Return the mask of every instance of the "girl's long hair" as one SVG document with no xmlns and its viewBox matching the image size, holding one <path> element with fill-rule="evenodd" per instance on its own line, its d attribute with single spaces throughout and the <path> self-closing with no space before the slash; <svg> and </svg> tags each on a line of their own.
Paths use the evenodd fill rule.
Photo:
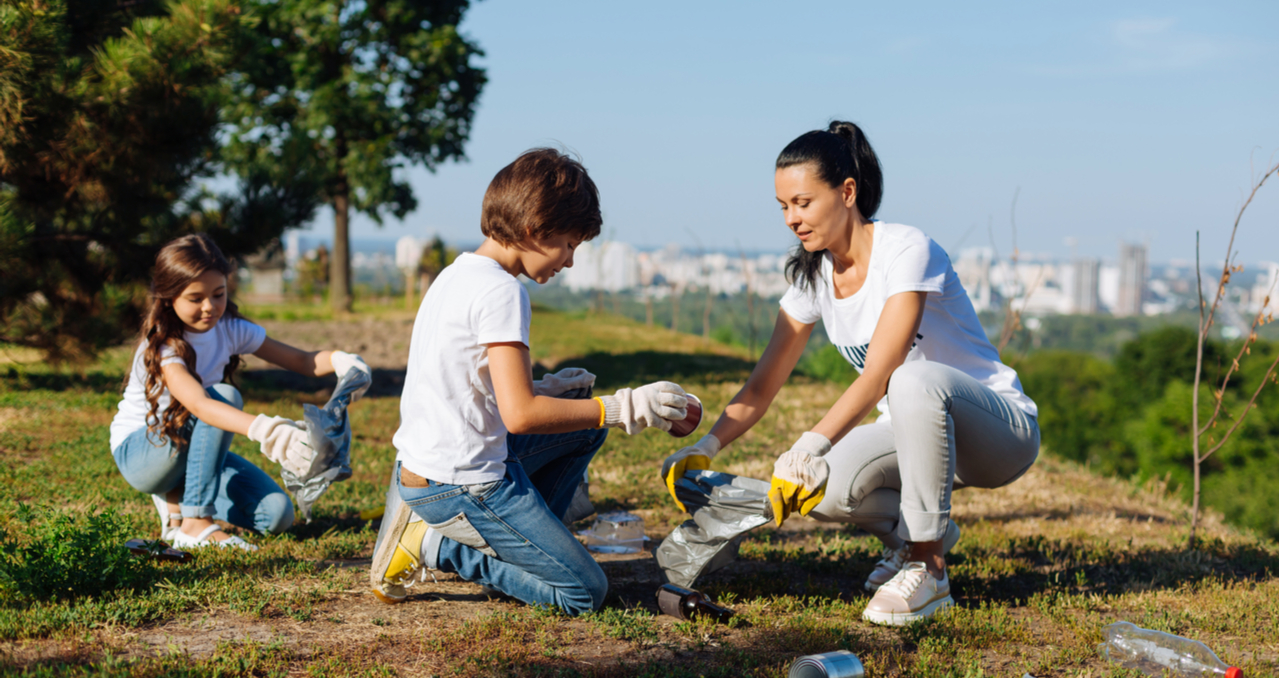
<svg viewBox="0 0 1280 678">
<path fill-rule="evenodd" d="M 826 131 L 818 130 L 805 133 L 788 144 L 776 159 L 776 170 L 799 165 L 811 165 L 819 178 L 832 187 L 841 186 L 846 179 L 853 179 L 856 187 L 855 204 L 864 218 L 871 219 L 878 209 L 883 195 L 883 179 L 879 161 L 864 133 L 855 123 L 833 120 Z M 786 278 L 803 290 L 815 288 L 825 251 L 807 252 L 801 244 L 796 246 L 785 265 Z"/>
<path fill-rule="evenodd" d="M 194 234 L 179 238 L 165 245 L 157 255 L 147 310 L 140 334 L 138 350 L 143 351 L 143 362 L 146 376 L 144 392 L 148 407 L 147 421 L 150 434 L 158 432 L 177 447 L 187 443 L 183 430 L 191 415 L 184 405 L 171 395 L 169 404 L 162 416 L 158 416 L 159 398 L 166 389 L 161 368 L 162 353 L 165 346 L 170 346 L 184 362 L 189 372 L 198 380 L 195 351 L 184 338 L 185 325 L 176 315 L 172 303 L 189 285 L 207 271 L 215 270 L 229 277 L 233 269 L 211 238 L 203 234 Z M 223 381 L 233 383 L 233 374 L 242 362 L 238 355 L 232 355 L 224 371 Z M 236 304 L 229 300 L 223 318 L 243 318 Z M 125 375 L 126 387 L 132 370 Z"/>
</svg>

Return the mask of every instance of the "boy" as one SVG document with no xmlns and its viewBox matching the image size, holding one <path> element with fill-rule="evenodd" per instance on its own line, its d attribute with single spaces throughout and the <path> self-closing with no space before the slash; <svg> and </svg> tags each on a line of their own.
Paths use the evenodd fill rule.
<svg viewBox="0 0 1280 678">
<path fill-rule="evenodd" d="M 483 199 L 481 229 L 487 240 L 472 254 L 464 254 L 442 272 L 424 298 L 415 322 L 401 407 L 401 424 L 392 441 L 399 452 L 371 572 L 375 595 L 384 602 L 401 602 L 406 595 L 403 585 L 421 568 L 446 571 L 531 604 L 554 605 L 573 615 L 600 608 L 608 584 L 601 569 L 561 522 L 588 464 L 605 439 L 604 426 L 621 427 L 631 434 L 653 425 L 665 430 L 686 415 L 683 389 L 667 381 L 588 400 L 549 397 L 553 390 L 589 389 L 595 377 L 582 370 L 563 372 L 534 384 L 528 347 L 531 310 L 527 293 L 516 277 L 522 274 L 542 284 L 572 263 L 575 246 L 598 235 L 602 222 L 597 189 L 580 163 L 553 149 L 533 149 L 497 173 Z"/>
</svg>

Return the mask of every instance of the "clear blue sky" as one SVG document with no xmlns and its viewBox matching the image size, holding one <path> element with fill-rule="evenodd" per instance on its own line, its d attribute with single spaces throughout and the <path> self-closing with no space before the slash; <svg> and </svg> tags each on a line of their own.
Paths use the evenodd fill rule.
<svg viewBox="0 0 1280 678">
<path fill-rule="evenodd" d="M 726 248 L 782 250 L 795 243 L 775 206 L 773 160 L 789 140 L 836 117 L 863 126 L 885 166 L 886 195 L 878 217 L 920 227 L 946 248 L 988 244 L 988 222 L 1003 255 L 1010 250 L 1010 205 L 1016 188 L 1019 249 L 1067 256 L 1064 237 L 1075 236 L 1081 254 L 1115 259 L 1119 239 L 1150 240 L 1152 260 L 1191 259 L 1196 228 L 1203 230 L 1206 260 L 1220 259 L 1232 219 L 1255 171 L 1267 166 L 1280 144 L 1277 2 L 1168 2 L 974 3 L 758 2 L 526 2 L 487 0 L 470 9 L 462 29 L 483 47 L 490 81 L 483 92 L 465 162 L 408 171 L 421 206 L 402 223 L 355 220 L 353 238 L 390 238 L 436 231 L 449 241 L 477 241 L 481 196 L 494 173 L 528 147 L 560 143 L 578 152 L 602 191 L 606 236 L 647 247 L 674 244 Z M 1238 241 L 1242 264 L 1276 259 L 1280 248 L 1276 182 L 1272 182 L 1250 209 Z M 328 238 L 333 229 L 326 211 L 305 235 Z"/>
</svg>

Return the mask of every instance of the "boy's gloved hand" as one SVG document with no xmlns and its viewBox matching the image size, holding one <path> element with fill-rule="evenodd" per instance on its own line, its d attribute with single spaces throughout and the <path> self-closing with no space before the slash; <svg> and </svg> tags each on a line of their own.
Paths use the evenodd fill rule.
<svg viewBox="0 0 1280 678">
<path fill-rule="evenodd" d="M 672 421 L 679 421 L 687 416 L 685 393 L 681 387 L 671 382 L 659 381 L 633 389 L 621 389 L 611 396 L 600 397 L 605 407 L 604 425 L 622 428 L 629 434 L 634 434 L 648 427 L 657 427 L 664 431 L 670 431 Z"/>
<path fill-rule="evenodd" d="M 352 369 L 359 370 L 371 376 L 371 369 L 359 355 L 336 350 L 331 352 L 331 360 L 336 376 L 341 380 Z M 368 389 L 367 385 L 352 394 L 351 402 L 354 402 L 363 396 Z"/>
<path fill-rule="evenodd" d="M 315 451 L 311 448 L 309 434 L 305 429 L 298 426 L 296 422 L 280 417 L 269 417 L 261 413 L 255 419 L 248 429 L 248 439 L 258 443 L 263 454 L 294 474 L 301 477 L 306 475 L 315 456 Z"/>
<path fill-rule="evenodd" d="M 824 496 L 829 473 L 828 463 L 821 457 L 831 450 L 831 443 L 826 437 L 811 431 L 803 434 L 789 451 L 780 456 L 776 461 L 768 497 L 778 526 L 795 510 L 804 516 L 820 503 Z"/>
<path fill-rule="evenodd" d="M 556 397 L 569 391 L 593 386 L 596 377 L 584 368 L 573 367 L 563 369 L 553 374 L 548 374 L 533 382 L 533 395 L 538 396 Z"/>
<path fill-rule="evenodd" d="M 663 463 L 661 474 L 668 489 L 673 499 L 682 511 L 687 512 L 686 508 L 677 496 L 674 486 L 677 480 L 683 477 L 688 470 L 705 470 L 710 468 L 710 462 L 720 449 L 720 441 L 714 436 L 708 433 L 692 446 L 686 447 L 669 456 Z"/>
</svg>

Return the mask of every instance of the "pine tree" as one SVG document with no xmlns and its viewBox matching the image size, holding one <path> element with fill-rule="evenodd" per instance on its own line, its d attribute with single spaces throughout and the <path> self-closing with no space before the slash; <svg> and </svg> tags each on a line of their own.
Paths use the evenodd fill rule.
<svg viewBox="0 0 1280 678">
<path fill-rule="evenodd" d="M 216 196 L 195 187 L 198 180 L 218 172 L 218 119 L 226 94 L 224 78 L 231 64 L 242 59 L 246 17 L 232 0 L 195 0 L 106 2 L 98 0 L 3 0 L 0 4 L 0 272 L 0 341 L 41 348 L 54 358 L 85 356 L 123 339 L 135 326 L 154 255 L 164 243 L 187 232 L 208 231 L 230 257 L 249 252 L 278 236 L 282 229 L 310 218 L 314 205 L 304 181 L 300 191 L 280 178 L 289 169 L 246 165 L 238 194 Z"/>
</svg>

